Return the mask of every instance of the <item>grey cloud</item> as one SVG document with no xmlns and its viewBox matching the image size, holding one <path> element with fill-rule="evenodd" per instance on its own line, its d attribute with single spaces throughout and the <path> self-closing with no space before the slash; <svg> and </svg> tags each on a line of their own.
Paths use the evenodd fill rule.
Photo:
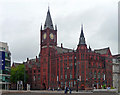
<svg viewBox="0 0 120 95">
<path fill-rule="evenodd" d="M 77 2 L 71 1 L 68 3 L 70 1 L 66 1 L 62 0 L 57 2 L 54 0 L 52 0 L 50 4 L 50 9 L 54 24 L 58 24 L 58 46 L 62 42 L 65 47 L 72 48 L 76 49 L 79 39 L 80 33 L 80 26 L 82 22 L 84 25 L 84 32 L 87 44 L 89 45 L 90 44 L 93 49 L 96 48 L 111 47 L 113 54 L 117 53 L 116 49 L 117 43 L 116 39 L 117 33 L 117 15 L 116 17 L 117 11 L 117 7 L 117 3 L 113 3 L 113 1 L 111 0 L 109 4 L 104 4 L 105 1 L 99 1 L 99 4 L 98 2 L 93 0 L 94 3 L 90 3 L 90 4 L 84 2 L 89 2 L 87 1 L 89 0 L 84 1 L 80 1 L 74 0 Z M 40 50 L 40 37 L 39 39 L 40 31 L 39 33 L 41 23 L 44 24 L 46 16 L 48 2 L 39 0 L 41 1 L 29 2 L 19 1 L 19 2 L 12 0 L 13 2 L 1 3 L 0 10 L 2 9 L 2 14 L 0 14 L 0 18 L 2 18 L 2 21 L 0 20 L 3 23 L 0 23 L 0 34 L 3 37 L 0 36 L 0 40 L 7 42 L 8 42 L 12 56 L 12 61 L 22 61 L 26 60 L 27 57 L 32 58 L 39 54 Z M 118 0 L 114 1 L 115 2 Z M 70 5 L 73 4 L 72 6 Z"/>
</svg>

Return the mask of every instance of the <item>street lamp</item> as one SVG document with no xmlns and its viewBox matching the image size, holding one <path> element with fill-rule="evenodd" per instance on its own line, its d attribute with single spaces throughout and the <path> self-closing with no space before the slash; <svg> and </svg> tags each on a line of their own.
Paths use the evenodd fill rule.
<svg viewBox="0 0 120 95">
<path fill-rule="evenodd" d="M 24 69 L 24 91 L 25 89 L 25 78 L 26 80 L 25 71 L 25 66 Z"/>
<path fill-rule="evenodd" d="M 77 90 L 76 90 L 78 93 L 78 83 L 81 77 L 79 79 L 78 74 L 79 66 L 79 62 L 77 62 L 77 79 L 76 77 L 77 81 Z"/>
</svg>

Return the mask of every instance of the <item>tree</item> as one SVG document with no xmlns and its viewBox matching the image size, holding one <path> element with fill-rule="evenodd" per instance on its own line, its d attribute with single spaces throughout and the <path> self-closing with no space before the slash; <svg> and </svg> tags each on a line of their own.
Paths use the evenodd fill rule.
<svg viewBox="0 0 120 95">
<path fill-rule="evenodd" d="M 21 64 L 16 67 L 12 67 L 11 70 L 11 75 L 10 79 L 12 83 L 16 83 L 18 81 L 22 81 L 26 83 L 26 82 L 28 78 L 28 76 L 25 71 L 25 67 L 24 64 Z"/>
</svg>

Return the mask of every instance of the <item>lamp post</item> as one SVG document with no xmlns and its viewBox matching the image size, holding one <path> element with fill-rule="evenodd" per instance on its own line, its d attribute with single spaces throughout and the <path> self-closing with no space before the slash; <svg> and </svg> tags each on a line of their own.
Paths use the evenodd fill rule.
<svg viewBox="0 0 120 95">
<path fill-rule="evenodd" d="M 78 75 L 79 63 L 78 61 L 77 64 L 77 79 L 76 77 L 77 81 L 77 87 L 76 91 L 78 92 L 78 83 L 80 79 L 79 79 Z"/>
</svg>

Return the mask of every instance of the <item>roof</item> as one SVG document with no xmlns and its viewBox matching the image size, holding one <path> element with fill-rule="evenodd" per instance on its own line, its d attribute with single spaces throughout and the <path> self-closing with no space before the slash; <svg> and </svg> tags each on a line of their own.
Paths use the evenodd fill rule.
<svg viewBox="0 0 120 95">
<path fill-rule="evenodd" d="M 73 52 L 73 50 L 71 49 L 63 48 L 56 46 L 55 49 L 56 49 L 58 54 L 62 53 Z"/>
<path fill-rule="evenodd" d="M 118 58 L 120 57 L 120 54 L 117 54 L 115 55 L 112 56 Z"/>
<path fill-rule="evenodd" d="M 108 48 L 98 49 L 94 50 L 96 54 L 97 53 L 102 54 L 107 54 L 108 49 L 109 51 L 109 46 Z"/>
<path fill-rule="evenodd" d="M 48 28 L 53 29 L 54 29 L 53 26 L 53 25 L 50 13 L 49 8 L 48 9 L 46 20 L 44 25 L 44 29 Z"/>
<path fill-rule="evenodd" d="M 27 67 L 30 68 L 34 67 L 35 64 L 37 67 L 40 67 L 40 58 L 37 58 L 38 62 L 36 62 L 36 59 L 31 59 L 27 62 L 26 63 L 25 65 L 29 66 Z"/>
</svg>

